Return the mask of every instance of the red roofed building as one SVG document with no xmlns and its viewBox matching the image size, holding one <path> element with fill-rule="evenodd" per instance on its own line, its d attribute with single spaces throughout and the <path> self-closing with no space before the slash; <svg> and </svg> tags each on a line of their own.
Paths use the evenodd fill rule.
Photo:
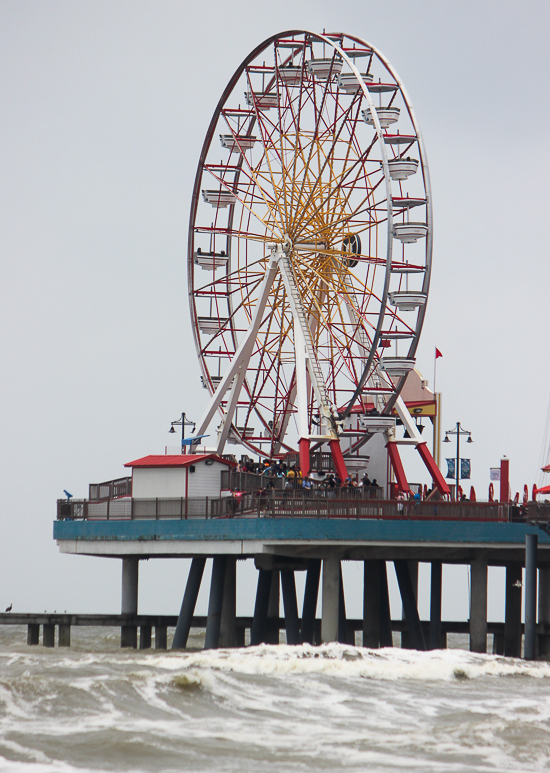
<svg viewBox="0 0 550 773">
<path fill-rule="evenodd" d="M 221 472 L 235 466 L 235 463 L 214 454 L 182 454 L 178 455 L 151 455 L 129 462 L 124 466 L 132 468 L 132 495 L 135 499 L 172 498 L 219 497 L 221 493 Z"/>
</svg>

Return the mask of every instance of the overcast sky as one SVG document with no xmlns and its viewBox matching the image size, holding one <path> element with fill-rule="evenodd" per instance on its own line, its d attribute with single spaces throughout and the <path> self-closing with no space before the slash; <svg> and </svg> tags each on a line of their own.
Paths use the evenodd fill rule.
<svg viewBox="0 0 550 773">
<path fill-rule="evenodd" d="M 504 453 L 510 457 L 512 493 L 536 480 L 550 395 L 550 363 L 548 355 L 548 239 L 550 4 L 545 0 L 479 2 L 466 0 L 304 1 L 163 2 L 104 0 L 81 2 L 0 1 L 1 324 L 1 474 L 0 607 L 13 601 L 19 611 L 118 611 L 120 602 L 120 561 L 60 556 L 51 536 L 56 500 L 65 488 L 82 498 L 89 483 L 125 475 L 123 464 L 144 454 L 163 452 L 170 423 L 183 411 L 198 420 L 206 403 L 190 330 L 186 283 L 186 233 L 191 190 L 204 133 L 223 88 L 242 59 L 265 37 L 288 28 L 353 32 L 377 47 L 395 67 L 410 94 L 424 135 L 432 179 L 435 227 L 433 280 L 417 363 L 433 387 L 433 347 L 441 349 L 436 386 L 443 394 L 443 430 L 460 421 L 472 434 L 472 476 L 479 498 L 486 498 L 490 471 Z M 150 562 L 143 567 L 140 611 L 176 613 L 186 575 L 180 562 Z M 410 459 L 410 480 L 428 479 L 421 466 Z"/>
</svg>

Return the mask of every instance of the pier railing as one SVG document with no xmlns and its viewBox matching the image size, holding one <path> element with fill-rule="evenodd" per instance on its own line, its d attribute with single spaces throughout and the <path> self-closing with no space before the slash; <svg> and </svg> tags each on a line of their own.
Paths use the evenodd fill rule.
<svg viewBox="0 0 550 773">
<path fill-rule="evenodd" d="M 138 499 L 128 498 L 100 501 L 78 500 L 57 500 L 57 520 L 108 520 L 112 521 L 133 520 L 233 518 L 269 517 L 274 518 L 340 518 L 363 519 L 430 520 L 508 522 L 512 512 L 509 505 L 494 502 L 396 501 L 349 498 L 337 497 L 307 495 L 300 491 L 278 491 L 272 490 L 220 498 L 172 498 Z"/>
<path fill-rule="evenodd" d="M 122 497 L 131 497 L 132 493 L 132 477 L 125 477 L 96 484 L 89 484 L 89 501 L 97 500 L 112 499 Z"/>
</svg>

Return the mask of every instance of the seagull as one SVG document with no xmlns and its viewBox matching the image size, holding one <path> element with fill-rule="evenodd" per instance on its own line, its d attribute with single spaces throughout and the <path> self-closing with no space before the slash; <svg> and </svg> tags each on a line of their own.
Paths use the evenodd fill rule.
<svg viewBox="0 0 550 773">
<path fill-rule="evenodd" d="M 13 603 L 9 603 L 11 604 L 5 609 L 6 614 L 7 613 L 11 612 L 13 607 Z"/>
<path fill-rule="evenodd" d="M 63 493 L 66 495 L 67 499 L 70 499 L 74 496 L 67 491 L 68 490 L 63 490 Z"/>
</svg>

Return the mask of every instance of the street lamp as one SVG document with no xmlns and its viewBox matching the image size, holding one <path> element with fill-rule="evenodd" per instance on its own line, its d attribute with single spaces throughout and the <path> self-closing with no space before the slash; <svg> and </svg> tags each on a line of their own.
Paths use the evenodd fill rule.
<svg viewBox="0 0 550 773">
<path fill-rule="evenodd" d="M 472 443 L 473 441 L 470 432 L 462 428 L 460 422 L 457 422 L 455 429 L 446 431 L 443 442 L 451 442 L 449 436 L 450 435 L 456 435 L 456 453 L 455 476 L 456 482 L 455 497 L 455 501 L 458 501 L 459 482 L 460 472 L 460 436 L 468 436 L 467 443 Z"/>
<path fill-rule="evenodd" d="M 186 419 L 186 414 L 182 412 L 180 420 L 172 421 L 169 433 L 173 434 L 177 431 L 173 428 L 176 426 L 181 426 L 182 428 L 181 449 L 181 453 L 184 453 L 185 426 L 193 426 L 193 434 L 195 430 L 196 423 L 192 421 Z"/>
</svg>

